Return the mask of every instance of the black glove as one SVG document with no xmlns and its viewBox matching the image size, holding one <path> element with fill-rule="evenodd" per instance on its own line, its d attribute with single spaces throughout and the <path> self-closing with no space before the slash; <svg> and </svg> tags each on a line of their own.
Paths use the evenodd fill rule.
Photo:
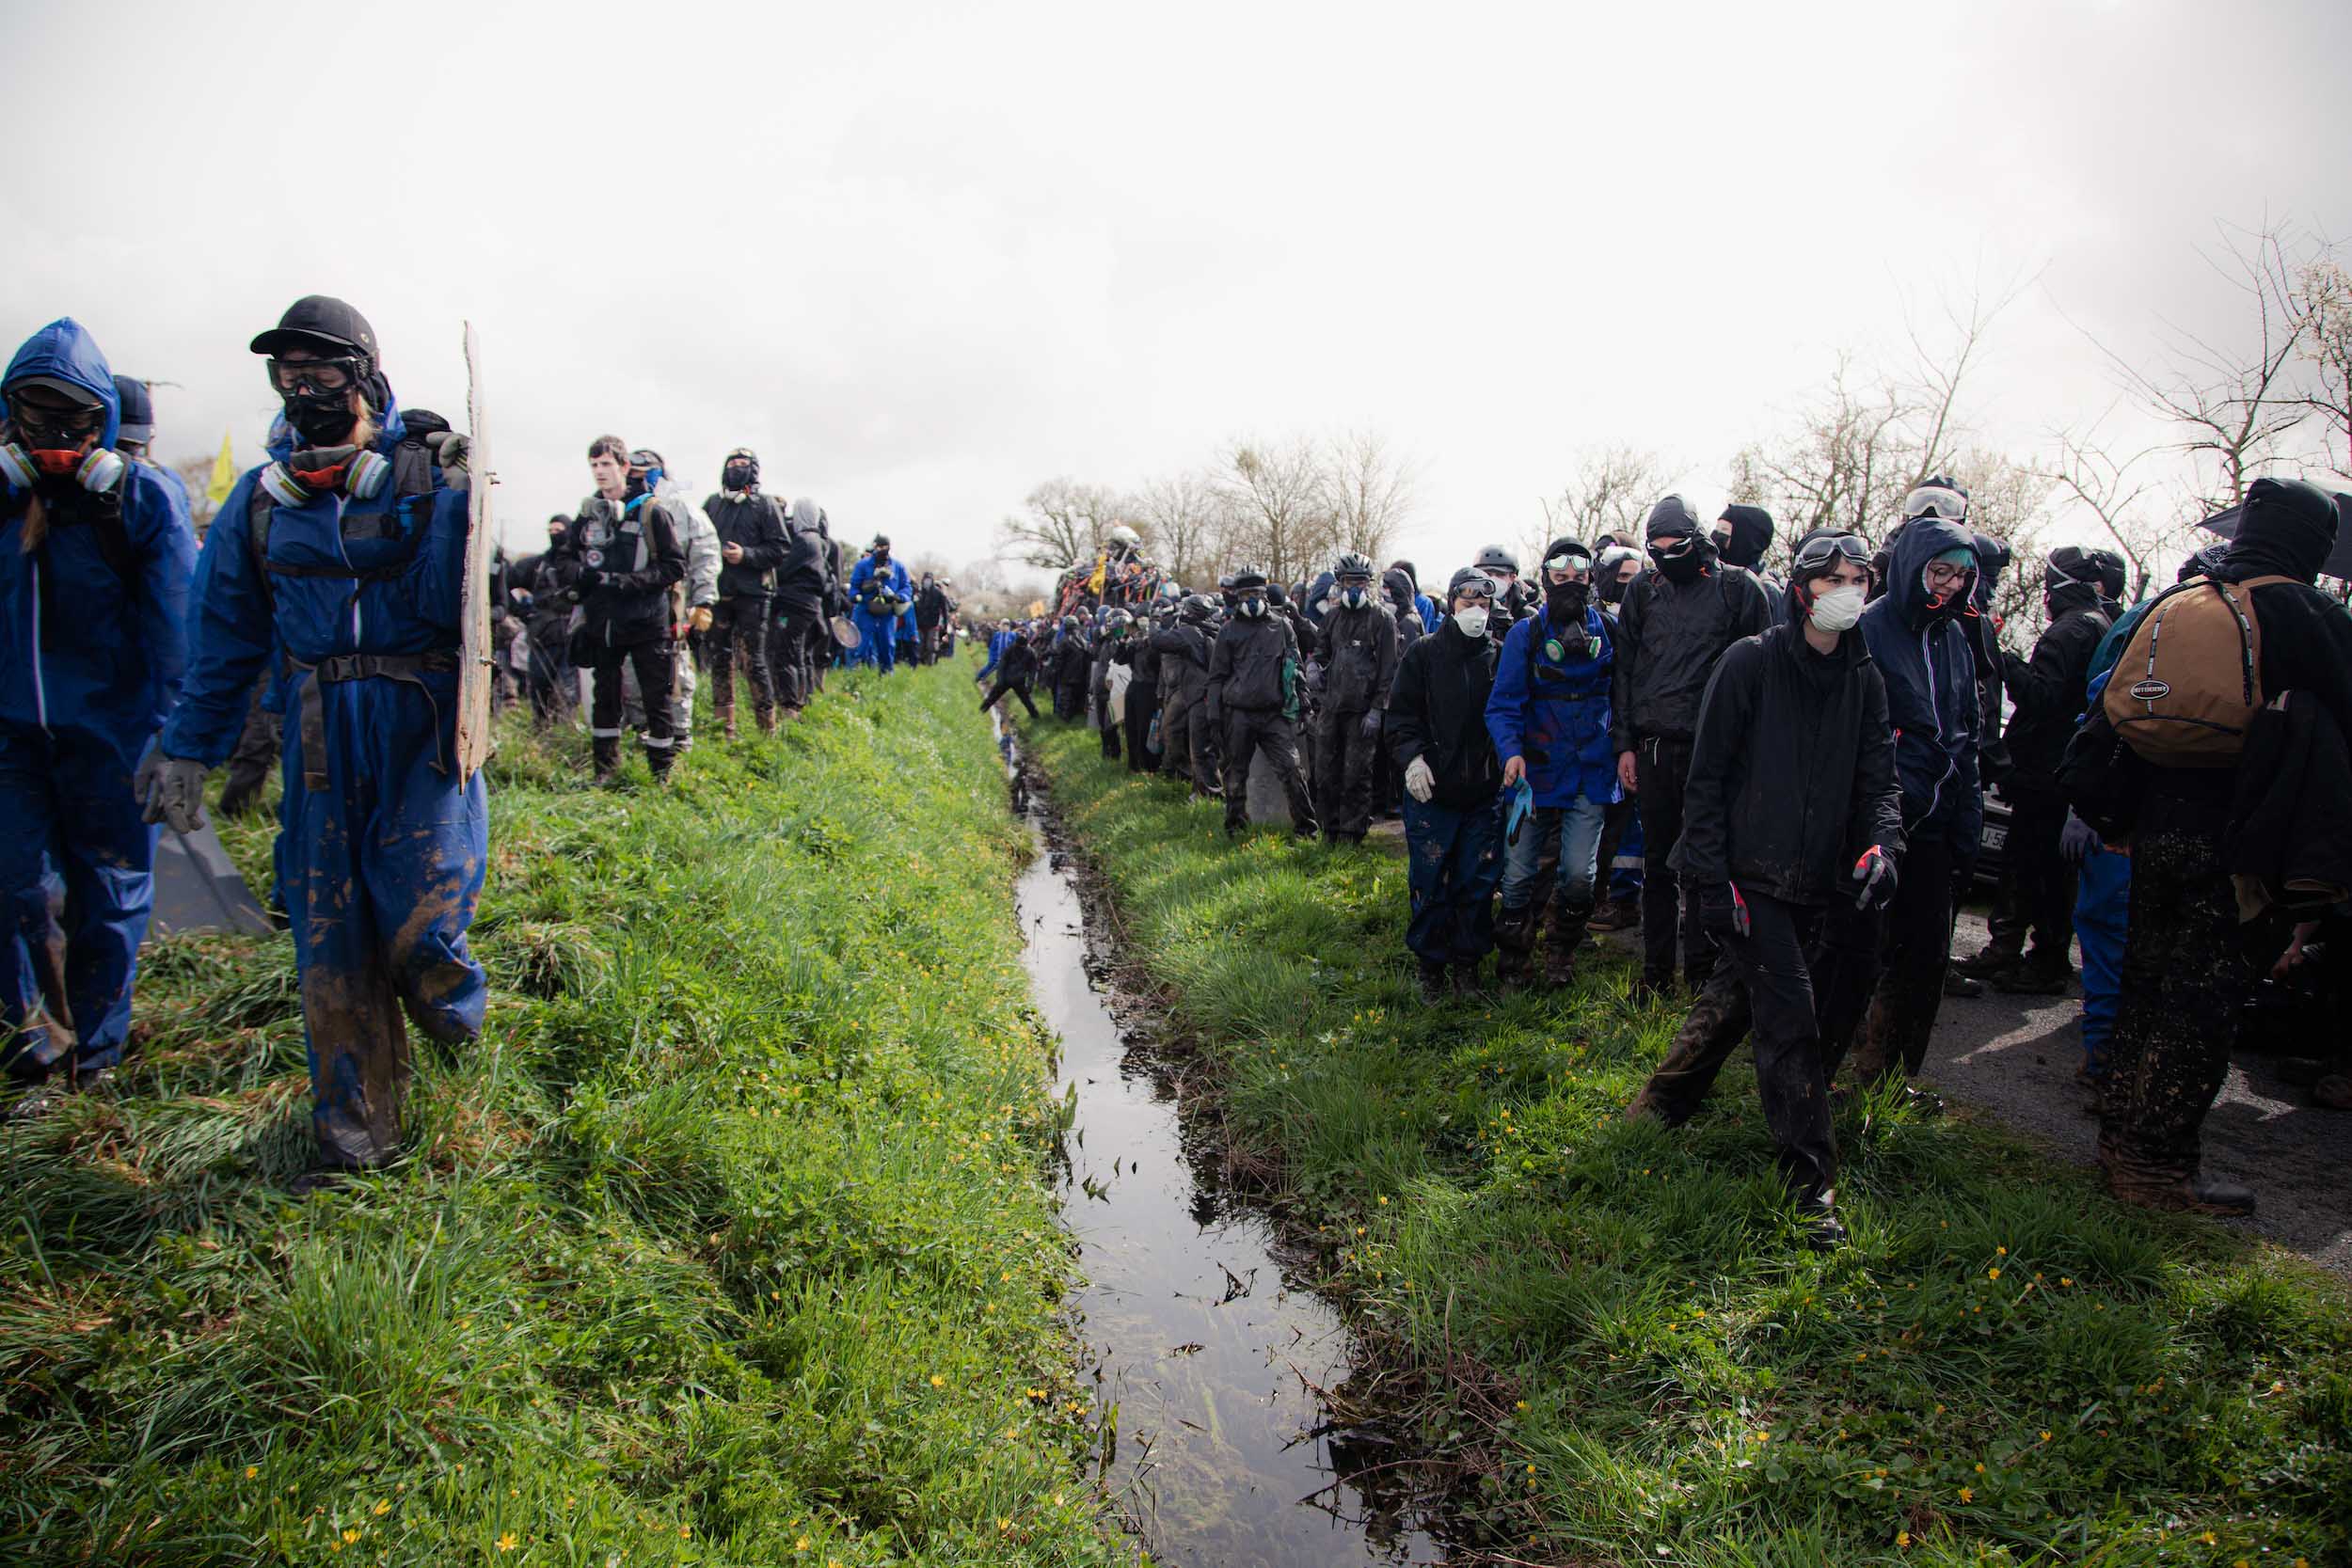
<svg viewBox="0 0 2352 1568">
<path fill-rule="evenodd" d="M 575 592 L 583 594 L 602 585 L 605 579 L 605 572 L 599 567 L 582 563 L 574 581 Z"/>
<path fill-rule="evenodd" d="M 1855 895 L 1855 908 L 1866 911 L 1883 908 L 1894 896 L 1899 882 L 1895 863 L 1880 846 L 1874 844 L 1866 849 L 1854 863 L 1850 879 L 1861 884 Z"/>
<path fill-rule="evenodd" d="M 1734 884 L 1726 881 L 1703 887 L 1700 894 L 1701 927 L 1710 935 L 1720 939 L 1735 935 L 1745 939 L 1753 928 L 1744 900 Z"/>
</svg>

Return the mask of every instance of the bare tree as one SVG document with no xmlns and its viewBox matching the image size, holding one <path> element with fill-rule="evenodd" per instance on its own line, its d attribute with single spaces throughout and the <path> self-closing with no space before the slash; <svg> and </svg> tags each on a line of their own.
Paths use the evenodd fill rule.
<svg viewBox="0 0 2352 1568">
<path fill-rule="evenodd" d="M 2257 231 L 2222 228 L 2221 253 L 2204 259 L 2246 303 L 2246 325 L 2231 341 L 2218 343 L 2180 328 L 2166 327 L 2161 334 L 2163 365 L 2145 369 L 2092 340 L 2109 361 L 2124 389 L 2151 414 L 2180 431 L 2172 448 L 2197 464 L 2202 493 L 2197 498 L 2207 515 L 2242 501 L 2248 484 L 2280 458 L 2280 440 L 2313 411 L 2293 382 L 2312 323 L 2297 289 L 2284 224 L 2274 223 Z"/>
<path fill-rule="evenodd" d="M 1309 574 L 1307 569 L 1330 552 L 1336 530 L 1319 453 L 1311 442 L 1295 437 L 1277 444 L 1238 438 L 1221 451 L 1215 483 L 1233 519 L 1232 548 L 1283 584 Z"/>
<path fill-rule="evenodd" d="M 2330 256 L 2323 255 L 2301 267 L 2296 279 L 2296 301 L 2305 327 L 2301 349 L 2310 379 L 2301 400 L 2308 410 L 2321 417 L 2327 427 L 2322 445 L 2328 463 L 2340 474 L 2352 477 L 2352 275 Z"/>
<path fill-rule="evenodd" d="M 1413 511 L 1415 477 L 1414 465 L 1392 454 L 1383 436 L 1374 430 L 1349 431 L 1325 444 L 1326 489 L 1338 548 L 1360 551 L 1377 562 L 1386 558 L 1391 539 Z"/>
<path fill-rule="evenodd" d="M 1030 565 L 1056 572 L 1095 555 L 1107 530 L 1120 518 L 1121 499 L 1108 488 L 1058 477 L 1038 485 L 1025 499 L 1026 514 L 1006 516 L 999 525 L 999 551 Z"/>
<path fill-rule="evenodd" d="M 1194 469 L 1147 483 L 1136 498 L 1137 525 L 1147 539 L 1152 556 L 1174 580 L 1196 589 L 1213 581 L 1218 573 L 1232 529 L 1228 503 L 1213 478 Z"/>
<path fill-rule="evenodd" d="M 2130 568 L 2133 598 L 2146 595 L 2157 569 L 2159 553 L 2178 540 L 2178 528 L 2157 520 L 2156 481 L 2142 467 L 2158 454 L 2157 449 L 2146 449 L 2119 459 L 2101 438 L 2095 424 L 2079 431 L 2060 431 L 2055 437 L 2055 454 L 2042 470 L 2060 497 L 2090 515 L 2109 543 L 2123 556 Z"/>
<path fill-rule="evenodd" d="M 1522 567 L 1533 574 L 1534 560 L 1553 537 L 1571 536 L 1593 547 L 1599 534 L 1609 531 L 1639 543 L 1648 510 L 1670 489 L 1674 477 L 1657 452 L 1624 442 L 1581 450 L 1571 476 L 1555 497 L 1542 500 L 1543 536 L 1522 536 Z"/>
</svg>

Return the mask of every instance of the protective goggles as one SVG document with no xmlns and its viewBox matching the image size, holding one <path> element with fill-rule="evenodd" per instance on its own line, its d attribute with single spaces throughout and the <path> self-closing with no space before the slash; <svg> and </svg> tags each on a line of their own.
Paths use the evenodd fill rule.
<svg viewBox="0 0 2352 1568">
<path fill-rule="evenodd" d="M 1549 572 L 1590 571 L 1592 564 L 1591 558 L 1578 554 L 1563 553 L 1543 561 L 1543 569 Z"/>
<path fill-rule="evenodd" d="M 1693 532 L 1672 535 L 1663 535 L 1651 540 L 1648 546 L 1649 553 L 1657 559 L 1675 559 L 1690 553 L 1696 546 L 1697 537 Z"/>
<path fill-rule="evenodd" d="M 1490 601 L 1498 596 L 1499 585 L 1491 577 L 1478 576 L 1463 581 L 1453 590 L 1451 596 L 1455 599 L 1467 598 Z"/>
<path fill-rule="evenodd" d="M 291 362 L 272 356 L 266 365 L 273 388 L 281 394 L 333 395 L 358 386 L 365 372 L 364 362 L 356 356 Z"/>
<path fill-rule="evenodd" d="M 7 399 L 8 416 L 29 446 L 38 449 L 63 449 L 103 432 L 105 417 L 103 405 L 72 404 L 52 397 L 12 391 Z"/>
<path fill-rule="evenodd" d="M 1930 485 L 1915 489 L 1906 497 L 1903 515 L 1906 520 L 1926 516 L 1955 522 L 1964 520 L 1968 513 L 1969 499 L 1958 491 L 1945 486 Z"/>
<path fill-rule="evenodd" d="M 1808 575 L 1831 568 L 1838 557 L 1867 567 L 1870 558 L 1869 546 L 1858 536 L 1849 533 L 1821 536 L 1809 540 L 1797 551 L 1791 563 L 1794 575 Z"/>
</svg>

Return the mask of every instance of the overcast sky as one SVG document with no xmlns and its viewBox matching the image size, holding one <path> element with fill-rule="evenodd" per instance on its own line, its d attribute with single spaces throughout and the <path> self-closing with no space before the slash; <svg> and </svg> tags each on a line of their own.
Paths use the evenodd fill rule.
<svg viewBox="0 0 2352 1568">
<path fill-rule="evenodd" d="M 586 491 L 585 443 L 607 429 L 660 449 L 699 487 L 738 442 L 760 451 L 771 490 L 817 495 L 851 538 L 886 529 L 906 554 L 986 555 L 996 519 L 1054 474 L 1122 485 L 1198 462 L 1226 436 L 1375 427 L 1421 464 L 1420 515 L 1405 542 L 1425 568 L 1527 529 L 1582 446 L 1629 440 L 1672 453 L 1700 505 L 1721 502 L 1724 458 L 1778 426 L 1845 346 L 1892 352 L 1906 307 L 1977 276 L 2040 277 L 2001 320 L 1972 408 L 1988 440 L 2021 446 L 2114 396 L 2078 326 L 2135 352 L 2159 319 L 2221 323 L 2228 298 L 2196 253 L 2217 223 L 2283 216 L 2351 235 L 2352 5 L 2174 3 L 1908 5 L 1010 7 L 592 5 L 334 8 L 8 4 L 0 78 L 21 162 L 0 191 L 0 329 L 15 340 L 59 313 L 90 325 L 119 371 L 181 383 L 158 399 L 166 456 L 215 449 L 226 427 L 249 463 L 275 404 L 246 341 L 301 293 L 340 293 L 371 317 L 404 403 L 462 410 L 461 319 L 483 336 L 504 521 L 516 541 Z"/>
</svg>

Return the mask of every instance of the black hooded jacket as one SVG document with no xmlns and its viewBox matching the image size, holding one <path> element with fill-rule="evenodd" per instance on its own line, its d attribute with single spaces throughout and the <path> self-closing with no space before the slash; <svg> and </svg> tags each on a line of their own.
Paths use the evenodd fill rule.
<svg viewBox="0 0 2352 1568">
<path fill-rule="evenodd" d="M 1705 557 L 1702 574 L 1688 583 L 1675 584 L 1655 567 L 1644 569 L 1628 586 L 1618 614 L 1620 628 L 1612 697 L 1612 746 L 1622 753 L 1645 737 L 1689 740 L 1695 732 L 1700 703 L 1711 673 L 1724 650 L 1739 640 L 1763 632 L 1773 621 L 1770 601 L 1758 580 L 1746 571 L 1723 569 L 1715 559 L 1712 543 L 1702 534 L 1694 546 Z"/>
<path fill-rule="evenodd" d="M 1735 504 L 1726 507 L 1720 520 L 1727 525 L 1727 540 L 1719 546 L 1720 558 L 1725 564 L 1753 572 L 1759 567 L 1773 537 L 1773 523 L 1769 512 L 1760 507 Z"/>
<path fill-rule="evenodd" d="M 1418 590 L 1413 576 L 1400 567 L 1391 567 L 1383 572 L 1380 578 L 1380 590 L 1391 610 L 1398 637 L 1399 659 L 1422 637 L 1428 634 L 1423 625 L 1417 602 Z"/>
<path fill-rule="evenodd" d="M 743 559 L 734 563 L 722 562 L 717 584 L 719 597 L 769 596 L 775 592 L 774 569 L 786 560 L 787 545 L 782 502 L 755 489 L 744 493 L 714 492 L 703 506 L 722 546 L 731 544 L 740 546 Z"/>
<path fill-rule="evenodd" d="M 821 512 L 811 499 L 794 501 L 785 524 L 784 552 L 775 570 L 775 596 L 780 606 L 808 616 L 818 613 L 826 605 L 833 543 L 820 531 L 817 522 Z"/>
<path fill-rule="evenodd" d="M 1211 651 L 1211 636 L 1201 626 L 1181 619 L 1153 630 L 1149 642 L 1158 658 L 1159 678 L 1169 705 L 1197 701 L 1205 691 Z"/>
<path fill-rule="evenodd" d="M 1873 844 L 1899 859 L 1902 848 L 1901 801 L 1884 683 L 1858 628 L 1847 630 L 1831 655 L 1817 654 L 1804 638 L 1802 612 L 1789 594 L 1783 623 L 1737 642 L 1724 655 L 1704 694 L 1686 787 L 1684 831 L 1668 862 L 1689 886 L 1724 883 L 1798 904 L 1818 906 L 1855 891 L 1850 876 L 1855 860 Z"/>
<path fill-rule="evenodd" d="M 1382 735 L 1401 774 L 1417 758 L 1426 761 L 1436 778 L 1432 803 L 1457 810 L 1493 804 L 1500 790 L 1502 772 L 1485 717 L 1499 655 L 1490 638 L 1467 638 L 1450 617 L 1434 632 L 1423 635 L 1408 647 L 1397 667 Z"/>
<path fill-rule="evenodd" d="M 1288 618 L 1270 606 L 1268 613 L 1259 618 L 1236 615 L 1220 629 L 1212 651 L 1207 699 L 1213 719 L 1221 723 L 1225 711 L 1281 712 L 1291 696 L 1284 683 L 1285 664 L 1295 669 L 1299 657 L 1296 636 Z"/>
<path fill-rule="evenodd" d="M 1321 626 L 1316 629 L 1317 652 L 1324 667 L 1323 707 L 1328 713 L 1358 715 L 1386 706 L 1397 666 L 1399 641 L 1393 614 L 1376 595 L 1369 595 L 1362 609 L 1350 610 L 1336 594 L 1327 603 Z"/>
<path fill-rule="evenodd" d="M 2083 713 L 2090 663 L 2111 623 L 2101 603 L 2096 581 L 2063 581 L 2044 591 L 2052 619 L 2035 644 L 2030 661 L 2004 652 L 2002 679 L 2015 706 L 2004 736 L 2014 785 L 2024 788 L 2056 790 L 2058 762 Z"/>
</svg>

